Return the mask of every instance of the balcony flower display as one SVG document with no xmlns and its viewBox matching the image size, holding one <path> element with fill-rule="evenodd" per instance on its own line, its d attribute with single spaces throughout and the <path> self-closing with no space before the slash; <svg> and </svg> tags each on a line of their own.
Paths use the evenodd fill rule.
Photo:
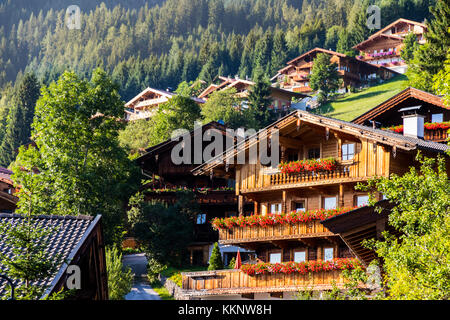
<svg viewBox="0 0 450 320">
<path fill-rule="evenodd" d="M 446 130 L 450 129 L 450 121 L 446 122 L 436 123 L 424 123 L 424 129 L 429 130 Z M 403 125 L 397 125 L 399 126 L 394 126 L 384 129 L 386 130 L 395 131 L 393 132 L 399 133 L 403 133 Z"/>
<path fill-rule="evenodd" d="M 332 171 L 336 169 L 337 163 L 334 158 L 329 158 L 325 159 L 315 160 L 316 159 L 308 160 L 302 160 L 289 162 L 285 163 L 281 163 L 279 166 L 281 173 L 286 174 L 295 174 L 307 172 L 315 172 L 328 171 Z"/>
<path fill-rule="evenodd" d="M 182 186 L 178 186 L 174 187 L 164 188 L 159 188 L 147 189 L 146 192 L 161 193 L 168 193 L 172 192 L 189 191 L 203 193 L 213 192 L 228 191 L 234 191 L 234 188 L 227 187 L 211 188 L 207 187 L 195 188 L 189 188 Z"/>
<path fill-rule="evenodd" d="M 266 227 L 271 225 L 288 223 L 293 224 L 300 222 L 305 222 L 317 220 L 322 220 L 349 212 L 356 208 L 338 208 L 327 210 L 323 209 L 304 211 L 293 211 L 288 213 L 260 215 L 242 216 L 236 217 L 236 216 L 225 218 L 215 218 L 210 222 L 215 230 L 224 229 L 230 229 L 233 227 L 248 227 L 257 226 Z"/>
<path fill-rule="evenodd" d="M 310 261 L 298 262 L 270 263 L 246 264 L 241 266 L 241 271 L 251 276 L 253 275 L 266 274 L 288 274 L 295 273 L 306 274 L 310 272 L 330 271 L 337 270 L 351 270 L 362 266 L 360 262 L 354 258 L 344 258 L 342 259 L 336 259 L 329 261 L 316 260 Z"/>
<path fill-rule="evenodd" d="M 370 54 L 368 55 L 371 57 L 377 58 L 380 57 L 390 56 L 395 54 L 395 52 L 393 51 L 387 51 L 385 52 L 381 52 Z"/>
</svg>

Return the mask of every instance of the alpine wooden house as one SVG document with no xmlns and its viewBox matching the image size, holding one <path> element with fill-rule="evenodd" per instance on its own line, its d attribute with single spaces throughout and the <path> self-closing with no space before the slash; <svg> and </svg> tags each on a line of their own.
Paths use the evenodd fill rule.
<svg viewBox="0 0 450 320">
<path fill-rule="evenodd" d="M 150 118 L 156 111 L 161 104 L 165 103 L 177 94 L 169 91 L 165 91 L 152 88 L 147 88 L 132 99 L 125 104 L 125 120 L 130 121 Z M 204 103 L 205 101 L 201 99 L 193 97 L 192 99 L 197 103 L 200 104 Z"/>
<path fill-rule="evenodd" d="M 447 140 L 450 127 L 450 107 L 445 104 L 441 97 L 412 87 L 409 87 L 351 121 L 357 124 L 362 124 L 370 126 L 374 125 L 380 127 L 401 133 L 403 133 L 405 128 L 411 123 L 416 131 L 407 133 L 416 135 L 420 138 L 443 143 Z"/>
<path fill-rule="evenodd" d="M 334 282 L 339 288 L 346 282 L 341 273 L 343 269 L 351 269 L 361 262 L 338 234 L 325 227 L 320 220 L 346 215 L 352 221 L 352 211 L 368 203 L 368 194 L 354 190 L 355 186 L 377 176 L 388 177 L 391 173 L 404 174 L 414 162 L 418 150 L 431 157 L 444 152 L 448 149 L 448 145 L 402 135 L 388 131 L 316 115 L 303 111 L 296 111 L 263 129 L 256 135 L 247 139 L 240 146 L 248 159 L 252 145 L 265 138 L 269 139 L 270 152 L 280 152 L 280 165 L 263 165 L 259 160 L 254 163 L 236 164 L 237 151 L 229 150 L 196 168 L 193 174 L 235 180 L 235 193 L 238 198 L 239 217 L 213 220 L 213 224 L 219 231 L 220 243 L 234 245 L 257 252 L 256 261 L 242 265 L 239 269 L 183 273 L 183 291 L 186 297 L 206 299 L 217 297 L 234 299 L 243 298 L 291 298 L 300 290 L 330 290 Z M 253 212 L 249 215 L 243 204 L 249 201 L 253 202 Z M 378 199 L 383 200 L 383 194 L 377 194 Z"/>
<path fill-rule="evenodd" d="M 174 164 L 171 157 L 172 149 L 180 142 L 167 140 L 146 150 L 145 154 L 136 160 L 142 170 L 142 174 L 151 181 L 142 187 L 146 201 L 155 200 L 173 204 L 177 201 L 178 191 L 187 190 L 194 192 L 196 201 L 201 209 L 196 218 L 194 229 L 194 242 L 189 245 L 190 261 L 192 265 L 207 265 L 213 244 L 218 241 L 218 232 L 213 229 L 209 221 L 216 217 L 228 217 L 237 215 L 237 197 L 234 191 L 234 183 L 227 178 L 204 176 L 194 176 L 191 171 L 199 165 L 193 158 L 191 164 Z M 214 130 L 224 136 L 228 134 L 225 126 L 217 122 L 212 122 L 202 126 L 200 130 L 191 132 L 191 150 L 194 150 L 194 141 L 198 138 L 201 144 L 201 153 L 206 143 L 202 142 L 202 137 L 207 130 Z M 230 246 L 220 248 L 226 263 L 236 255 L 237 248 Z M 249 213 L 251 210 L 251 203 L 248 203 L 245 208 Z"/>
<path fill-rule="evenodd" d="M 404 38 L 410 33 L 416 34 L 418 44 L 424 44 L 426 40 L 425 41 L 424 35 L 427 31 L 427 27 L 425 24 L 401 18 L 390 24 L 372 35 L 367 39 L 353 47 L 355 49 L 360 51 L 360 56 L 357 58 L 376 65 L 384 66 L 399 73 L 405 73 L 407 66 L 400 56 L 403 45 Z"/>
<path fill-rule="evenodd" d="M 220 76 L 218 78 L 221 82 L 218 84 L 212 84 L 205 89 L 198 97 L 199 98 L 207 100 L 208 98 L 213 92 L 232 88 L 236 88 L 236 93 L 238 97 L 243 99 L 243 103 L 245 106 L 245 100 L 248 96 L 250 88 L 254 85 L 253 81 L 236 78 L 232 78 Z M 308 96 L 299 92 L 293 92 L 282 88 L 270 87 L 271 92 L 270 97 L 272 104 L 269 108 L 276 112 L 279 117 L 284 116 L 291 112 L 292 99 L 301 99 Z"/>
<path fill-rule="evenodd" d="M 13 186 L 13 182 L 11 179 L 12 172 L 5 168 L 0 167 L 0 213 L 7 213 L 5 212 L 11 213 L 15 210 L 17 202 L 18 202 L 18 198 L 14 195 L 16 191 Z"/>
<path fill-rule="evenodd" d="M 367 83 L 372 80 L 381 79 L 383 80 L 391 78 L 396 73 L 380 65 L 373 65 L 364 61 L 353 58 L 344 54 L 320 48 L 315 48 L 303 54 L 288 62 L 286 67 L 279 70 L 276 76 L 272 78 L 279 84 L 280 88 L 296 92 L 309 93 L 313 91 L 310 86 L 310 73 L 311 75 L 314 60 L 319 53 L 324 53 L 330 55 L 330 61 L 337 64 L 338 71 L 343 81 L 343 89 L 349 86 L 358 87 Z"/>
</svg>

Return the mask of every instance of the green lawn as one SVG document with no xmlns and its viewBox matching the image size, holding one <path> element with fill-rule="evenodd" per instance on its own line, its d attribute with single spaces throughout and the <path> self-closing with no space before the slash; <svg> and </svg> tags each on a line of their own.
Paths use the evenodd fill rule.
<svg viewBox="0 0 450 320">
<path fill-rule="evenodd" d="M 398 75 L 384 83 L 366 89 L 356 93 L 350 93 L 343 97 L 341 97 L 332 102 L 320 107 L 320 111 L 319 112 L 326 116 L 339 119 L 346 121 L 350 121 L 369 110 L 408 87 L 407 80 L 409 79 L 403 75 Z"/>
</svg>

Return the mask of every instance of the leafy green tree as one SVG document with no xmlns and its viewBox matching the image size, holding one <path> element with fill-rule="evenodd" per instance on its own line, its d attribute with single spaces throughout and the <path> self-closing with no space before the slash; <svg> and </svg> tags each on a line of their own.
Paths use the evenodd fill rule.
<svg viewBox="0 0 450 320">
<path fill-rule="evenodd" d="M 318 100 L 321 104 L 329 100 L 330 95 L 338 90 L 341 82 L 337 69 L 337 63 L 331 63 L 329 55 L 324 53 L 319 53 L 314 60 L 312 69 L 310 77 L 310 87 L 314 90 L 318 92 Z"/>
<path fill-rule="evenodd" d="M 177 197 L 178 201 L 174 205 L 170 205 L 159 202 L 145 202 L 143 194 L 139 193 L 130 198 L 130 209 L 128 212 L 128 220 L 133 233 L 142 245 L 149 260 L 153 259 L 162 265 L 181 266 L 185 261 L 187 257 L 187 245 L 193 241 L 194 216 L 199 212 L 199 209 L 193 201 L 193 193 L 180 192 Z"/>
<path fill-rule="evenodd" d="M 198 104 L 193 99 L 179 95 L 173 97 L 167 102 L 159 106 L 159 107 L 156 113 L 152 118 L 152 128 L 150 138 L 151 144 L 154 145 L 169 139 L 174 131 L 178 129 L 184 129 L 193 130 L 195 121 L 199 120 L 201 117 L 201 110 Z"/>
<path fill-rule="evenodd" d="M 434 81 L 433 88 L 436 93 L 443 96 L 443 99 L 446 104 L 446 105 L 450 106 L 450 50 L 449 48 L 449 52 L 443 68 L 439 73 L 435 75 L 433 79 Z"/>
<path fill-rule="evenodd" d="M 31 130 L 31 125 L 33 120 L 35 105 L 39 95 L 40 86 L 36 78 L 33 74 L 26 74 L 21 80 L 13 99 L 14 106 L 10 110 L 8 122 L 2 142 L 0 146 L 0 165 L 7 166 L 14 160 L 17 148 L 22 145 L 30 142 Z"/>
<path fill-rule="evenodd" d="M 240 127 L 245 127 L 250 124 L 247 118 L 249 117 L 248 113 L 240 110 L 241 99 L 236 96 L 236 90 L 233 88 L 224 90 L 216 91 L 211 94 L 207 102 L 202 106 L 202 110 L 201 112 L 204 118 L 205 122 L 216 121 L 222 120 L 230 127 L 236 129 Z"/>
<path fill-rule="evenodd" d="M 270 96 L 271 94 L 271 89 L 270 82 L 264 74 L 261 68 L 256 68 L 254 78 L 253 80 L 255 84 L 250 88 L 247 100 L 248 100 L 248 111 L 250 115 L 254 120 L 254 129 L 258 130 L 270 124 L 274 120 L 274 116 L 271 111 L 269 107 L 272 103 Z"/>
<path fill-rule="evenodd" d="M 153 129 L 154 121 L 150 118 L 148 119 L 141 119 L 133 121 L 129 121 L 124 129 L 120 131 L 118 139 L 121 147 L 125 149 L 130 154 L 131 158 L 137 157 L 142 151 L 151 146 L 155 144 L 152 140 Z"/>
<path fill-rule="evenodd" d="M 393 175 L 389 178 L 382 177 L 370 180 L 366 186 L 360 185 L 358 189 L 382 192 L 395 205 L 388 219 L 388 224 L 401 234 L 398 238 L 387 231 L 383 232 L 383 240 L 371 240 L 366 242 L 367 246 L 376 250 L 377 254 L 383 262 L 383 266 L 389 299 L 449 299 L 450 285 L 449 277 L 450 273 L 450 214 L 450 181 L 446 172 L 445 160 L 442 156 L 435 159 L 424 158 L 419 154 L 417 159 L 420 163 L 420 169 L 412 167 L 409 172 L 401 176 Z M 371 205 L 375 202 L 371 196 Z"/>
<path fill-rule="evenodd" d="M 126 152 L 119 146 L 118 133 L 124 124 L 119 120 L 123 115 L 123 104 L 118 94 L 118 87 L 107 76 L 104 71 L 97 69 L 94 73 L 91 81 L 82 80 L 71 72 L 65 72 L 57 82 L 42 88 L 42 95 L 36 105 L 32 134 L 36 147 L 20 147 L 15 166 L 20 168 L 23 163 L 32 163 L 37 173 L 30 177 L 26 176 L 19 170 L 14 171 L 15 183 L 20 185 L 22 180 L 31 179 L 39 186 L 28 198 L 20 198 L 19 205 L 25 208 L 32 208 L 38 214 L 71 215 L 90 215 L 103 214 L 105 230 L 105 239 L 108 244 L 121 242 L 121 228 L 124 214 L 123 207 L 136 185 L 137 170 L 128 158 Z"/>
<path fill-rule="evenodd" d="M 124 268 L 122 262 L 122 253 L 115 247 L 111 248 L 106 248 L 105 252 L 106 260 L 106 264 L 108 279 L 108 294 L 110 300 L 124 300 L 126 294 L 129 293 L 132 287 L 133 275 L 130 267 Z"/>
<path fill-rule="evenodd" d="M 417 37 L 414 33 L 410 32 L 405 38 L 403 42 L 403 48 L 401 51 L 401 58 L 409 65 L 414 57 L 414 53 L 417 49 L 418 48 Z"/>
<path fill-rule="evenodd" d="M 210 259 L 209 258 L 209 263 L 208 270 L 220 270 L 224 269 L 224 267 L 220 251 L 219 247 L 217 242 L 214 244 Z"/>
</svg>

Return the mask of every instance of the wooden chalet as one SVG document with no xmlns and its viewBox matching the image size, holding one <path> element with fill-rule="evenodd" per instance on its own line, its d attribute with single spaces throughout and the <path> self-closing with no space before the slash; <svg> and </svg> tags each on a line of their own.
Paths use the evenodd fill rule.
<svg viewBox="0 0 450 320">
<path fill-rule="evenodd" d="M 255 137 L 272 139 L 276 129 L 279 133 L 279 152 L 282 165 L 304 163 L 308 160 L 317 163 L 333 160 L 335 165 L 331 167 L 298 171 L 281 171 L 279 166 L 265 166 L 260 163 L 232 164 L 228 162 L 238 154 L 229 150 L 195 169 L 194 174 L 235 180 L 235 193 L 238 199 L 240 222 L 230 225 L 219 225 L 219 243 L 230 244 L 255 251 L 259 262 L 269 263 L 272 267 L 259 274 L 246 273 L 244 266 L 236 270 L 183 273 L 183 289 L 186 297 L 207 299 L 216 296 L 224 298 L 251 298 L 290 297 L 299 290 L 330 290 L 334 281 L 339 287 L 345 283 L 340 270 L 319 269 L 314 272 L 278 272 L 274 266 L 295 262 L 301 264 L 339 263 L 339 261 L 354 261 L 355 253 L 339 235 L 319 222 L 324 219 L 313 215 L 318 212 L 326 213 L 328 218 L 365 205 L 368 201 L 368 194 L 354 190 L 356 185 L 376 176 L 388 177 L 391 173 L 402 174 L 408 171 L 408 167 L 414 164 L 416 153 L 420 150 L 424 155 L 433 156 L 445 152 L 449 147 L 443 144 L 410 137 L 383 130 L 321 116 L 298 110 L 277 121 L 270 126 L 261 130 Z M 251 137 L 241 144 L 248 158 L 248 150 L 257 140 Z M 253 202 L 253 211 L 250 217 L 242 205 L 248 201 Z M 359 217 L 348 213 L 348 220 Z M 260 224 L 268 219 L 272 222 L 265 225 Z M 383 195 L 377 194 L 380 201 Z"/>
<path fill-rule="evenodd" d="M 172 162 L 171 153 L 178 141 L 167 140 L 146 150 L 146 153 L 136 160 L 141 169 L 144 176 L 152 181 L 142 187 L 146 200 L 150 201 L 155 200 L 171 203 L 177 202 L 177 190 L 187 189 L 194 192 L 196 201 L 200 205 L 200 211 L 197 216 L 195 227 L 194 242 L 189 246 L 190 262 L 194 265 L 207 265 L 213 244 L 218 241 L 218 233 L 212 229 L 210 222 L 214 217 L 224 217 L 237 215 L 237 197 L 234 191 L 234 183 L 228 179 L 218 177 L 200 176 L 194 176 L 191 171 L 200 164 L 194 164 L 194 158 L 191 164 L 183 164 L 177 165 Z M 217 122 L 211 122 L 202 126 L 201 130 L 191 132 L 191 142 L 198 138 L 200 131 L 203 136 L 208 129 L 220 132 L 223 136 L 227 136 L 226 126 Z M 227 264 L 238 250 L 232 246 L 220 248 Z M 250 203 L 244 206 L 249 212 L 252 208 Z M 202 142 L 202 153 L 206 143 Z M 244 258 L 248 254 L 243 252 Z M 193 144 L 191 150 L 195 150 Z"/>
<path fill-rule="evenodd" d="M 343 90 L 349 86 L 358 87 L 370 81 L 378 78 L 383 80 L 391 78 L 396 73 L 382 66 L 373 65 L 361 60 L 350 57 L 344 54 L 320 48 L 315 48 L 303 54 L 288 62 L 286 67 L 279 70 L 276 76 L 271 79 L 278 82 L 281 88 L 295 92 L 308 93 L 313 91 L 310 86 L 310 75 L 312 71 L 313 62 L 318 53 L 324 53 L 329 55 L 331 62 L 336 63 L 338 67 L 338 71 L 343 81 Z"/>
<path fill-rule="evenodd" d="M 232 88 L 236 89 L 238 97 L 243 99 L 245 105 L 245 100 L 248 96 L 250 87 L 254 85 L 253 81 L 236 78 L 220 77 L 217 78 L 222 82 L 219 84 L 212 84 L 205 89 L 198 97 L 207 100 L 209 95 L 216 91 L 224 90 Z M 272 105 L 268 107 L 277 113 L 279 117 L 287 115 L 292 110 L 290 110 L 293 98 L 300 99 L 307 97 L 307 95 L 299 92 L 294 92 L 280 88 L 274 87 L 270 87 L 271 92 L 270 97 Z"/>
<path fill-rule="evenodd" d="M 108 289 L 105 250 L 101 216 L 68 216 L 40 215 L 32 218 L 34 224 L 47 229 L 55 229 L 46 240 L 48 244 L 46 251 L 50 259 L 57 264 L 57 272 L 46 279 L 32 282 L 31 285 L 43 288 L 44 292 L 41 298 L 68 289 L 67 283 L 73 272 L 68 266 L 78 266 L 80 271 L 80 288 L 75 290 L 66 299 L 71 300 L 108 300 Z M 5 213 L 0 213 L 0 224 L 16 225 L 26 218 L 22 215 Z M 7 246 L 0 237 L 0 254 L 8 256 L 14 255 L 13 248 Z M 0 278 L 0 299 L 7 296 L 7 283 Z M 11 279 L 15 287 L 24 285 L 23 280 Z M 0 269 L 5 275 L 7 267 L 0 264 Z"/>
<path fill-rule="evenodd" d="M 147 88 L 125 104 L 125 120 L 130 121 L 142 119 L 146 119 L 152 116 L 160 105 L 167 102 L 170 99 L 176 95 L 176 93 L 156 89 L 152 88 Z M 192 98 L 196 103 L 201 104 L 205 102 L 205 101 L 199 98 Z"/>
<path fill-rule="evenodd" d="M 425 24 L 401 18 L 390 24 L 372 35 L 367 39 L 353 47 L 355 49 L 360 51 L 360 56 L 357 58 L 376 65 L 381 65 L 400 73 L 405 73 L 407 68 L 405 63 L 400 56 L 403 45 L 404 38 L 410 33 L 414 33 L 417 38 L 417 42 L 421 44 L 425 43 L 424 35 L 427 31 L 427 27 Z"/>
<path fill-rule="evenodd" d="M 423 126 L 423 139 L 439 142 L 445 142 L 448 137 L 448 130 L 450 127 L 450 107 L 445 104 L 441 97 L 412 87 L 409 87 L 385 101 L 351 121 L 357 124 L 362 124 L 370 126 L 375 125 L 385 128 L 396 128 L 401 131 L 404 124 L 403 113 L 399 110 L 404 110 L 415 106 L 420 107 L 417 113 L 423 117 L 423 123 L 420 125 Z"/>
<path fill-rule="evenodd" d="M 8 212 L 11 213 L 15 210 L 17 202 L 18 202 L 18 198 L 14 195 L 16 191 L 13 186 L 13 182 L 11 179 L 12 171 L 5 168 L 0 167 L 0 213 L 4 213 Z"/>
</svg>

